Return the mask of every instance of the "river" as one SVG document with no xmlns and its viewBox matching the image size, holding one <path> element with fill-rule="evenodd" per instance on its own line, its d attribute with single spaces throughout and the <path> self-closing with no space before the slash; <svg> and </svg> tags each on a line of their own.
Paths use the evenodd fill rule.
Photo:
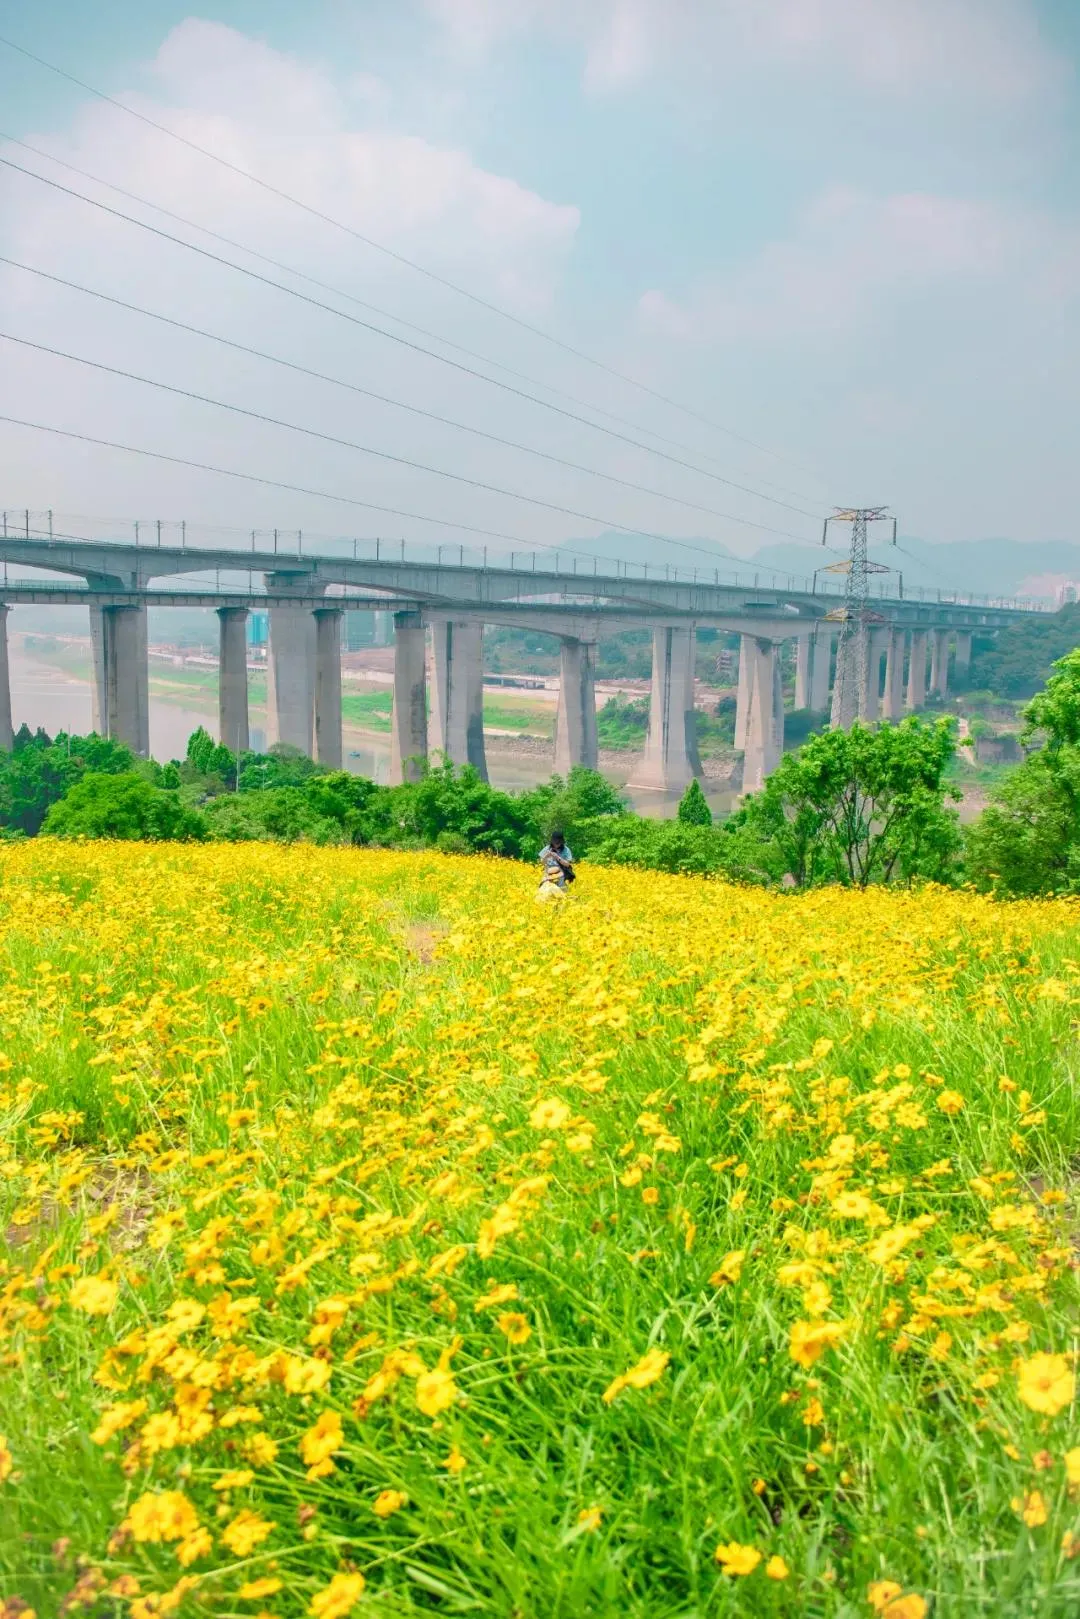
<svg viewBox="0 0 1080 1619">
<path fill-rule="evenodd" d="M 25 722 L 32 731 L 40 727 L 52 736 L 61 730 L 83 735 L 91 730 L 92 698 L 89 682 L 41 658 L 27 656 L 20 637 L 12 636 L 9 645 L 13 722 L 17 730 Z M 217 737 L 216 701 L 201 707 L 160 698 L 150 691 L 150 748 L 155 760 L 183 759 L 189 735 L 200 725 Z M 351 772 L 384 784 L 389 778 L 390 736 L 345 726 L 344 733 L 345 766 Z M 508 790 L 523 790 L 548 779 L 552 772 L 551 760 L 541 755 L 492 749 L 488 757 L 491 785 Z M 627 789 L 625 784 L 630 758 L 625 766 L 605 764 L 602 770 L 638 813 L 661 818 L 673 817 L 679 795 Z M 715 814 L 728 814 L 734 798 L 726 786 L 705 781 L 702 785 Z M 265 715 L 252 709 L 251 746 L 258 751 L 266 746 Z"/>
</svg>

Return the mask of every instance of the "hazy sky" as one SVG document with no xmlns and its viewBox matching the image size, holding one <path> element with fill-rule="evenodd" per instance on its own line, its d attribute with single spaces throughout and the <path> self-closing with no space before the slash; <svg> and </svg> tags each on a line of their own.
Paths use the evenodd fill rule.
<svg viewBox="0 0 1080 1619">
<path fill-rule="evenodd" d="M 294 207 L 1 46 L 2 132 L 184 217 L 180 225 L 3 138 L 1 156 L 579 414 L 612 413 L 717 478 L 672 464 L 198 256 L 20 174 L 0 167 L 0 254 L 404 402 L 660 492 L 643 494 L 288 371 L 0 264 L 0 330 L 589 515 L 567 516 L 184 400 L 2 340 L 0 413 L 432 517 L 432 524 L 228 479 L 0 423 L 0 504 L 92 518 L 149 519 L 466 541 L 469 526 L 537 545 L 618 525 L 711 540 L 745 553 L 783 533 L 813 539 L 828 504 L 881 501 L 898 511 L 903 531 L 926 539 L 1074 537 L 1080 372 L 1079 7 L 1069 0 L 314 0 L 186 8 L 169 0 L 44 1 L 6 11 L 1 33 L 195 142 L 687 407 L 669 407 Z M 337 289 L 329 294 L 192 229 L 212 229 Z M 351 298 L 437 333 L 423 338 Z"/>
</svg>

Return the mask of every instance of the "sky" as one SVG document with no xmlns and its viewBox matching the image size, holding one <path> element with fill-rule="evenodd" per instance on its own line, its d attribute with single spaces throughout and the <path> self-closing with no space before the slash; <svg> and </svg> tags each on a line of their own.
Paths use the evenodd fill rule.
<svg viewBox="0 0 1080 1619">
<path fill-rule="evenodd" d="M 1002 536 L 1026 542 L 1077 538 L 1076 436 L 1080 365 L 1080 9 L 1068 0 L 516 0 L 242 0 L 192 11 L 172 0 L 41 0 L 3 13 L 0 35 L 194 144 L 189 145 L 0 44 L 0 256 L 0 311 L 0 414 L 40 425 L 0 424 L 0 505 L 52 512 L 58 529 L 81 534 L 184 519 L 194 533 L 272 529 L 532 550 L 602 535 L 610 556 L 625 532 L 678 538 L 688 564 L 714 544 L 743 557 L 782 538 L 815 540 L 832 505 L 888 504 L 904 533 L 934 543 Z M 52 349 L 233 405 L 233 412 L 42 351 Z M 210 472 L 39 430 L 44 426 L 224 469 Z M 211 335 L 205 337 L 44 278 L 47 274 Z M 64 185 L 180 241 L 112 215 L 55 187 Z M 267 353 L 318 378 L 213 340 Z"/>
</svg>

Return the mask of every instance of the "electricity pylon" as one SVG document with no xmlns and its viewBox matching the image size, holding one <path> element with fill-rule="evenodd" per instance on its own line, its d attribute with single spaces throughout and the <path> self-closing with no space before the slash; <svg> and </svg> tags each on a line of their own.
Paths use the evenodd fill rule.
<svg viewBox="0 0 1080 1619">
<path fill-rule="evenodd" d="M 891 572 L 885 565 L 870 562 L 868 556 L 868 528 L 871 523 L 889 520 L 886 508 L 838 508 L 824 522 L 822 544 L 827 544 L 829 522 L 850 522 L 852 526 L 850 558 L 823 570 L 847 574 L 844 605 L 826 616 L 840 624 L 830 722 L 833 729 L 848 729 L 855 720 L 867 718 L 867 704 L 871 626 L 881 618 L 872 612 L 869 603 L 869 574 Z M 896 519 L 892 518 L 892 543 L 896 544 Z"/>
</svg>

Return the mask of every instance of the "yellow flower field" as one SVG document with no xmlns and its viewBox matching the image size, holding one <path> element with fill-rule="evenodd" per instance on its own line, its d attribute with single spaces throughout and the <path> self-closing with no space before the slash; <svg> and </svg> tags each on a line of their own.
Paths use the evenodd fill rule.
<svg viewBox="0 0 1080 1619">
<path fill-rule="evenodd" d="M 534 905 L 535 873 L 507 861 L 295 847 L 78 845 L 41 841 L 0 849 L 0 1432 L 0 1613 L 18 1615 L 394 1616 L 423 1613 L 523 1619 L 705 1619 L 714 1616 L 1062 1616 L 1080 1612 L 1080 1435 L 1077 1419 L 1080 910 L 1065 901 L 1001 906 L 958 892 L 764 894 L 709 882 L 585 867 L 570 900 Z"/>
</svg>

